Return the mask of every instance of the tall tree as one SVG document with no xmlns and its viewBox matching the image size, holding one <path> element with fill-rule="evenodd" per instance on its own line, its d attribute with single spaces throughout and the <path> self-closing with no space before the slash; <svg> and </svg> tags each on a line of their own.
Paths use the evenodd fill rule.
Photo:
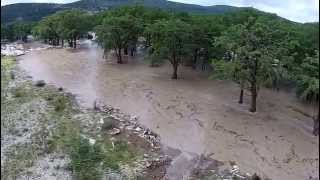
<svg viewBox="0 0 320 180">
<path fill-rule="evenodd" d="M 103 21 L 102 25 L 97 26 L 96 30 L 99 41 L 101 42 L 105 50 L 105 51 L 113 49 L 115 52 L 118 60 L 117 62 L 121 64 L 123 63 L 122 58 L 122 50 L 126 49 L 130 44 L 135 44 L 139 36 L 139 35 L 142 31 L 142 25 L 140 20 L 133 17 L 134 16 L 130 16 L 124 15 L 126 16 L 122 16 L 114 17 L 115 16 L 106 17 Z"/>
<path fill-rule="evenodd" d="M 173 69 L 172 79 L 178 79 L 178 74 L 177 76 L 178 67 L 185 58 L 184 58 L 190 51 L 189 45 L 190 35 L 190 29 L 191 29 L 190 25 L 178 19 L 174 19 L 167 20 L 161 20 L 154 24 L 149 28 L 151 36 L 152 47 L 154 48 L 154 52 L 165 58 L 169 60 L 172 65 Z"/>
<path fill-rule="evenodd" d="M 276 32 L 272 31 L 270 27 L 265 25 L 257 18 L 249 18 L 247 24 L 233 26 L 230 30 L 221 37 L 223 43 L 230 43 L 226 48 L 232 52 L 232 60 L 228 63 L 232 63 L 233 68 L 230 74 L 231 77 L 235 75 L 239 76 L 233 79 L 241 83 L 241 94 L 243 89 L 244 88 L 248 89 L 251 94 L 251 103 L 250 112 L 256 112 L 257 100 L 259 90 L 262 85 L 276 81 L 282 78 L 285 73 L 283 66 L 280 60 L 283 56 L 283 49 L 279 50 L 280 43 L 275 39 L 273 38 Z"/>
<path fill-rule="evenodd" d="M 192 60 L 191 62 L 193 69 L 196 69 L 197 61 L 201 58 L 203 59 L 202 64 L 203 68 L 206 64 L 210 64 L 209 63 L 210 58 L 221 56 L 220 52 L 218 48 L 213 46 L 213 42 L 214 42 L 216 38 L 220 36 L 223 29 L 224 29 L 222 23 L 218 23 L 220 19 L 215 16 L 202 16 L 198 15 L 192 17 L 191 25 L 192 27 L 191 31 L 192 33 L 190 46 L 192 53 Z"/>
</svg>

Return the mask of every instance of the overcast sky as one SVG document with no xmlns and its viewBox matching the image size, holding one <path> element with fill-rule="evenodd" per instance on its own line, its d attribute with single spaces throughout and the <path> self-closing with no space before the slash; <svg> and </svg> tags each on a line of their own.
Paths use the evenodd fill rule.
<svg viewBox="0 0 320 180">
<path fill-rule="evenodd" d="M 319 21 L 319 0 L 171 0 L 173 1 L 186 3 L 193 4 L 197 4 L 206 6 L 215 5 L 221 5 L 244 6 L 248 6 L 256 8 L 263 11 L 274 13 L 278 14 L 278 15 L 293 21 L 300 22 L 310 22 Z M 75 0 L 1 0 L 1 6 L 8 4 L 23 2 L 41 2 L 62 3 L 67 3 L 77 1 Z"/>
</svg>

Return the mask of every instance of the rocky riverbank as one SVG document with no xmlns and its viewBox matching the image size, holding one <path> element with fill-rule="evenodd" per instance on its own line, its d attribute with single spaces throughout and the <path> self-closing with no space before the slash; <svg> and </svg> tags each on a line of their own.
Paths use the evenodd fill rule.
<svg viewBox="0 0 320 180">
<path fill-rule="evenodd" d="M 16 67 L 14 58 L 1 58 L 1 65 L 2 80 L 1 93 L 2 97 L 1 103 L 2 107 L 1 112 L 1 178 L 6 179 L 69 179 L 73 176 L 83 179 L 87 177 L 97 178 L 118 177 L 133 177 L 144 176 L 144 172 L 151 166 L 164 167 L 169 159 L 161 153 L 159 145 L 159 138 L 150 131 L 136 124 L 135 117 L 125 116 L 119 117 L 119 110 L 108 107 L 92 109 L 84 109 L 78 106 L 72 95 L 65 92 L 60 88 L 53 87 L 49 85 L 42 87 L 32 81 L 30 77 Z M 91 167 L 85 167 L 88 163 Z"/>
<path fill-rule="evenodd" d="M 1 56 L 19 56 L 23 55 L 32 51 L 42 50 L 52 48 L 54 47 L 50 45 L 41 44 L 37 45 L 39 46 L 35 48 L 30 48 L 25 46 L 26 43 L 20 42 L 15 42 L 11 43 L 1 44 Z"/>
</svg>

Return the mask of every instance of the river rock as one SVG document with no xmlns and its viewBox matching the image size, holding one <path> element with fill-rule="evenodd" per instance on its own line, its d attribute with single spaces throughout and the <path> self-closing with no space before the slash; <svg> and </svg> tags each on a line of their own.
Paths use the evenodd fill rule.
<svg viewBox="0 0 320 180">
<path fill-rule="evenodd" d="M 253 180 L 261 180 L 261 179 L 256 173 L 250 178 Z"/>
<path fill-rule="evenodd" d="M 94 145 L 96 141 L 95 139 L 89 138 L 87 139 L 89 139 L 89 143 L 92 145 Z"/>
<path fill-rule="evenodd" d="M 40 80 L 36 81 L 34 85 L 38 87 L 42 87 L 46 85 L 45 81 L 43 80 Z"/>
<path fill-rule="evenodd" d="M 116 128 L 114 128 L 110 130 L 109 129 L 108 134 L 113 135 L 121 134 L 119 133 L 121 132 L 120 129 Z"/>
</svg>

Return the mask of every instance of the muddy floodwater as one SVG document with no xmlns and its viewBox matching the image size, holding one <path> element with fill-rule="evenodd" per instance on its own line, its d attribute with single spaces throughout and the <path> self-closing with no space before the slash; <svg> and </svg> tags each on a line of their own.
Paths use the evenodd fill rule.
<svg viewBox="0 0 320 180">
<path fill-rule="evenodd" d="M 188 170 L 192 163 L 187 163 L 189 159 L 196 155 L 204 154 L 227 164 L 234 161 L 243 170 L 276 180 L 292 180 L 319 179 L 319 138 L 312 136 L 312 120 L 309 116 L 314 114 L 314 109 L 310 106 L 299 103 L 292 93 L 262 89 L 258 98 L 258 112 L 253 114 L 248 112 L 250 96 L 246 95 L 244 105 L 237 104 L 239 89 L 235 84 L 214 80 L 209 80 L 206 74 L 194 71 L 189 67 L 179 67 L 179 80 L 170 80 L 171 68 L 169 64 L 156 68 L 151 68 L 140 58 L 131 59 L 126 57 L 128 64 L 116 64 L 111 55 L 106 59 L 102 58 L 102 51 L 97 45 L 90 41 L 84 41 L 80 49 L 75 50 L 65 49 L 50 49 L 34 51 L 19 57 L 19 65 L 31 75 L 35 80 L 44 80 L 77 95 L 80 103 L 84 106 L 92 107 L 95 100 L 114 106 L 127 113 L 136 115 L 139 119 L 140 123 L 159 134 L 164 145 L 182 151 L 172 163 L 179 165 L 179 169 L 168 169 L 168 173 L 179 179 L 188 174 Z"/>
</svg>

